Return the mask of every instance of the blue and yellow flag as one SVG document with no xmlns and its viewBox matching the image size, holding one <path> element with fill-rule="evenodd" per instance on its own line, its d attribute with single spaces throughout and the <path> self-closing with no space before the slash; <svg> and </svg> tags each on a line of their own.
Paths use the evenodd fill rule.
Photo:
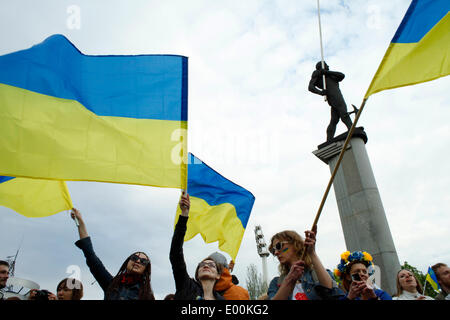
<svg viewBox="0 0 450 320">
<path fill-rule="evenodd" d="M 384 90 L 421 83 L 445 76 L 450 74 L 450 0 L 413 0 L 408 9 L 397 31 L 394 36 L 382 61 L 365 95 L 365 100 L 372 94 Z"/>
<path fill-rule="evenodd" d="M 248 222 L 255 198 L 249 191 L 235 184 L 218 173 L 192 154 L 189 152 L 188 173 L 188 187 L 187 191 L 190 197 L 191 204 L 190 208 L 186 234 L 184 240 L 187 241 L 191 239 L 196 235 L 200 233 L 204 241 L 208 243 L 219 241 L 219 247 L 222 251 L 227 252 L 235 261 Z M 181 212 L 178 205 L 175 226 Z"/>
<path fill-rule="evenodd" d="M 440 289 L 440 285 L 439 284 L 436 276 L 432 268 L 430 267 L 429 266 L 428 272 L 426 276 L 426 281 L 427 281 L 432 285 L 433 289 L 437 291 Z"/>
<path fill-rule="evenodd" d="M 84 55 L 63 35 L 53 35 L 41 43 L 28 49 L 0 56 L 0 174 L 7 176 L 38 178 L 56 180 L 76 180 L 110 182 L 185 189 L 187 177 L 187 99 L 187 57 L 172 55 L 96 56 Z"/>
<path fill-rule="evenodd" d="M 27 217 L 44 217 L 52 215 L 65 210 L 70 210 L 73 206 L 67 187 L 64 181 L 45 180 L 35 179 L 19 178 L 0 176 L 0 205 L 7 207 Z"/>
</svg>

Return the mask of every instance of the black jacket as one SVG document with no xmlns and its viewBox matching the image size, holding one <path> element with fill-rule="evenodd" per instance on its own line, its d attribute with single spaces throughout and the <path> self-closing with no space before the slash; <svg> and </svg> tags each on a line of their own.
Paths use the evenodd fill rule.
<svg viewBox="0 0 450 320">
<path fill-rule="evenodd" d="M 86 262 L 92 274 L 97 281 L 100 286 L 103 290 L 105 294 L 104 298 L 106 301 L 106 292 L 112 281 L 113 277 L 106 269 L 101 261 L 96 255 L 93 248 L 90 236 L 76 241 L 75 245 L 82 250 L 86 258 Z M 108 300 L 136 300 L 139 298 L 139 294 L 140 284 L 135 284 L 127 285 L 125 284 L 120 286 L 116 292 L 112 292 Z"/>
<path fill-rule="evenodd" d="M 204 296 L 202 285 L 197 281 L 189 277 L 187 271 L 183 253 L 183 246 L 184 238 L 187 228 L 187 223 L 188 217 L 180 216 L 176 225 L 171 244 L 170 254 L 169 258 L 171 263 L 176 287 L 175 300 L 201 300 Z M 214 291 L 213 294 L 217 300 L 225 300 L 221 295 Z"/>
</svg>

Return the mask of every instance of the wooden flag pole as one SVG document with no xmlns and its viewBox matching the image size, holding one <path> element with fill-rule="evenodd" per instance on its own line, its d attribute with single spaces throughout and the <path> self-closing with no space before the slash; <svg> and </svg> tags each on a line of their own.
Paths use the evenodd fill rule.
<svg viewBox="0 0 450 320">
<path fill-rule="evenodd" d="M 317 0 L 318 15 L 319 29 L 320 40 L 321 58 L 321 63 L 322 69 L 325 69 L 324 62 L 323 46 L 322 41 L 322 35 L 321 24 L 320 11 L 320 7 L 319 0 Z M 323 76 L 323 89 L 326 90 L 326 81 L 324 73 Z M 328 96 L 324 95 L 324 101 L 327 101 L 327 97 Z"/>
<path fill-rule="evenodd" d="M 362 103 L 360 108 L 357 113 L 354 121 L 345 141 L 341 151 L 335 167 L 330 178 L 328 185 L 324 194 L 317 213 L 312 226 L 311 230 L 314 231 L 317 229 L 317 225 L 323 208 L 329 192 L 333 183 L 335 177 L 341 162 L 343 158 L 343 156 L 352 136 L 357 123 L 362 112 L 364 108 L 367 98 L 365 98 Z M 304 260 L 306 252 L 306 248 L 304 248 L 300 260 Z"/>
</svg>

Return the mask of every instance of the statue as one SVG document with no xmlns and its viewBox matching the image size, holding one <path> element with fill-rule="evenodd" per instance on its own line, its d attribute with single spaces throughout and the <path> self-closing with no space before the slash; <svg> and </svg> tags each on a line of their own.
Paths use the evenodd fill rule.
<svg viewBox="0 0 450 320">
<path fill-rule="evenodd" d="M 325 69 L 322 69 L 322 63 L 321 61 L 316 64 L 316 69 L 312 74 L 308 89 L 314 93 L 322 96 L 326 95 L 328 104 L 331 106 L 331 119 L 326 131 L 327 135 L 327 142 L 332 140 L 334 136 L 338 122 L 341 120 L 346 126 L 349 131 L 352 125 L 352 121 L 350 118 L 345 101 L 339 88 L 339 82 L 343 80 L 345 76 L 342 72 L 330 71 L 328 65 L 324 62 Z M 325 75 L 326 83 L 326 90 L 323 89 L 323 75 Z"/>
</svg>

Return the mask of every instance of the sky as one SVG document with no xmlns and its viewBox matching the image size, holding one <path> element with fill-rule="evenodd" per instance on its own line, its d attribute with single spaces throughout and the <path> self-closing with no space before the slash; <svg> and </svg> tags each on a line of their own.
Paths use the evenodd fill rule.
<svg viewBox="0 0 450 320">
<path fill-rule="evenodd" d="M 88 55 L 175 54 L 189 57 L 188 115 L 189 119 L 188 150 L 224 176 L 252 192 L 256 199 L 236 261 L 234 273 L 245 288 L 248 266 L 253 263 L 261 273 L 261 260 L 257 253 L 254 231 L 256 225 L 261 225 L 267 243 L 276 232 L 288 229 L 302 234 L 310 229 L 331 175 L 328 167 L 312 153 L 325 140 L 331 109 L 321 97 L 307 91 L 310 76 L 321 56 L 316 1 L 278 0 L 213 1 L 209 0 L 124 1 L 112 0 L 33 0 L 0 1 L 0 55 L 28 48 L 53 34 L 63 34 L 83 53 Z M 439 262 L 450 263 L 448 192 L 450 165 L 448 159 L 450 78 L 446 77 L 422 84 L 377 93 L 370 97 L 358 122 L 369 136 L 366 147 L 400 263 L 407 262 L 425 273 L 430 265 Z M 74 205 L 82 212 L 95 251 L 111 274 L 116 274 L 124 260 L 134 251 L 145 251 L 152 261 L 152 287 L 158 300 L 175 291 L 173 277 L 168 256 L 180 190 L 96 182 L 66 182 Z M 347 103 L 359 106 L 389 44 L 409 5 L 410 0 L 322 0 L 321 15 L 324 57 L 331 69 L 342 72 L 347 76 L 339 86 Z M 20 249 L 14 276 L 36 282 L 43 288 L 54 292 L 60 280 L 69 276 L 78 277 L 84 285 L 84 299 L 103 299 L 103 293 L 86 266 L 82 252 L 73 244 L 79 238 L 76 226 L 67 211 L 43 218 L 27 218 L 5 207 L 0 207 L 0 260 Z M 316 250 L 325 267 L 334 269 L 346 248 L 333 188 L 329 194 L 319 221 Z M 193 276 L 197 262 L 219 249 L 217 243 L 206 244 L 199 235 L 183 245 L 189 274 Z M 278 274 L 278 261 L 272 255 L 267 259 L 269 281 Z M 341 121 L 335 135 L 347 131 Z"/>
</svg>

